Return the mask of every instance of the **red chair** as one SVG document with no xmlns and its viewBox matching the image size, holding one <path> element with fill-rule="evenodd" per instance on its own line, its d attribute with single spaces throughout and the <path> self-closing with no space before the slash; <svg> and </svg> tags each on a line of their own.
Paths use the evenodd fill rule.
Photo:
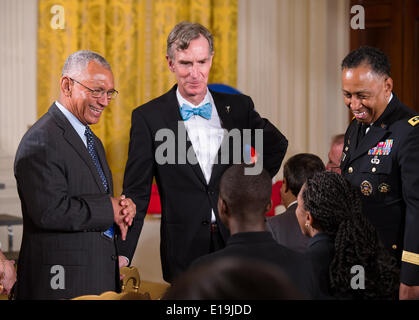
<svg viewBox="0 0 419 320">
<path fill-rule="evenodd" d="M 152 184 L 151 196 L 150 199 L 149 206 L 147 210 L 147 213 L 150 214 L 161 214 L 161 207 L 160 198 L 157 186 L 156 184 Z"/>
<path fill-rule="evenodd" d="M 158 191 L 157 185 L 153 183 L 151 194 L 149 206 L 147 210 L 148 215 L 149 214 L 161 214 L 161 208 L 160 197 Z M 278 180 L 272 187 L 272 194 L 271 198 L 273 203 L 272 209 L 265 215 L 268 216 L 274 216 L 275 214 L 275 207 L 281 204 L 281 199 L 280 190 L 282 186 L 282 180 Z"/>
<path fill-rule="evenodd" d="M 272 187 L 272 192 L 271 199 L 273 203 L 272 204 L 272 208 L 268 213 L 267 211 L 266 216 L 274 216 L 275 214 L 275 207 L 281 204 L 281 197 L 280 190 L 282 186 L 282 180 L 278 180 Z"/>
</svg>

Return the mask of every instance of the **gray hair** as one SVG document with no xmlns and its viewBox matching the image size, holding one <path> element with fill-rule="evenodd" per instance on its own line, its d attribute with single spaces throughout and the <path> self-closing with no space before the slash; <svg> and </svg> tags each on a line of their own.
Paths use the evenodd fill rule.
<svg viewBox="0 0 419 320">
<path fill-rule="evenodd" d="M 66 60 L 64 66 L 62 70 L 62 76 L 74 76 L 84 71 L 87 67 L 89 62 L 93 60 L 97 62 L 104 67 L 109 70 L 111 70 L 110 64 L 108 63 L 106 59 L 97 53 L 87 50 L 80 50 L 70 55 Z"/>
<path fill-rule="evenodd" d="M 209 55 L 213 54 L 214 48 L 213 41 L 213 37 L 209 30 L 205 28 L 205 27 L 198 23 L 193 23 L 185 21 L 176 25 L 170 33 L 167 40 L 167 55 L 172 59 L 174 58 L 173 45 L 177 51 L 184 50 L 188 48 L 191 41 L 197 39 L 201 35 L 206 38 L 209 44 Z"/>
</svg>

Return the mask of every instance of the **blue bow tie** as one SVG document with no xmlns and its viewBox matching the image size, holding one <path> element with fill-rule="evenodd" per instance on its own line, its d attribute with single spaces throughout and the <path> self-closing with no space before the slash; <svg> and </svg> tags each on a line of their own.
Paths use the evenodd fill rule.
<svg viewBox="0 0 419 320">
<path fill-rule="evenodd" d="M 189 120 L 192 116 L 193 115 L 198 115 L 208 120 L 211 118 L 212 111 L 212 107 L 211 103 L 207 103 L 197 108 L 193 108 L 187 104 L 183 104 L 180 108 L 180 112 L 183 119 L 185 121 Z"/>
</svg>

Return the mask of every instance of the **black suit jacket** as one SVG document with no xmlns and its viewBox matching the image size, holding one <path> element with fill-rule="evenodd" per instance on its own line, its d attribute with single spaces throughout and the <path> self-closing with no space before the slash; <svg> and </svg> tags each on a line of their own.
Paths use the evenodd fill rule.
<svg viewBox="0 0 419 320">
<path fill-rule="evenodd" d="M 314 237 L 309 239 L 307 246 L 308 246 L 305 253 L 311 261 L 313 268 L 313 272 L 317 286 L 316 294 L 318 299 L 334 299 L 330 292 L 330 278 L 329 273 L 330 265 L 333 259 L 334 255 L 334 243 L 330 239 L 328 235 L 324 233 L 317 233 Z"/>
<path fill-rule="evenodd" d="M 302 234 L 295 212 L 297 207 L 296 203 L 288 207 L 286 211 L 281 214 L 271 217 L 267 219 L 267 229 L 272 233 L 273 237 L 278 243 L 283 245 L 293 250 L 303 253 L 307 248 L 309 238 Z"/>
<path fill-rule="evenodd" d="M 133 199 L 137 207 L 137 213 L 133 225 L 128 233 L 126 242 L 118 241 L 120 253 L 132 259 L 143 224 L 150 198 L 153 176 L 155 176 L 161 200 L 162 213 L 161 228 L 161 259 L 164 279 L 170 282 L 174 276 L 186 269 L 194 259 L 209 252 L 211 211 L 213 209 L 224 241 L 228 238 L 229 232 L 219 219 L 217 208 L 219 182 L 223 172 L 233 163 L 232 148 L 230 148 L 230 157 L 227 163 L 219 162 L 213 166 L 210 182 L 207 184 L 198 162 L 181 161 L 187 149 L 190 155 L 195 155 L 190 140 L 185 141 L 187 134 L 180 114 L 176 94 L 177 84 L 169 92 L 133 110 L 128 159 L 125 171 L 123 193 Z M 286 152 L 288 141 L 267 119 L 262 119 L 256 111 L 250 97 L 240 94 L 225 94 L 211 91 L 223 129 L 229 130 L 238 129 L 239 134 L 243 134 L 243 129 L 263 129 L 263 165 L 273 177 L 278 170 Z M 165 143 L 177 153 L 172 163 L 157 163 L 155 153 Z M 175 134 L 166 139 L 157 136 L 163 132 L 169 131 Z M 178 131 L 178 125 L 183 130 L 184 138 Z"/>
<path fill-rule="evenodd" d="M 14 169 L 23 215 L 23 238 L 19 257 L 16 290 L 16 298 L 21 299 L 66 299 L 86 294 L 98 294 L 110 290 L 114 291 L 119 289 L 119 276 L 117 255 L 115 241 L 106 237 L 101 233 L 113 225 L 113 210 L 110 198 L 113 189 L 111 173 L 107 164 L 104 149 L 99 139 L 94 136 L 97 153 L 108 182 L 110 195 L 106 193 L 96 168 L 82 140 L 61 111 L 54 103 L 47 113 L 38 120 L 22 138 L 16 154 Z M 53 266 L 63 267 L 64 283 L 57 280 L 59 275 Z M 53 289 L 52 283 L 64 284 L 64 288 Z"/>
<path fill-rule="evenodd" d="M 271 263 L 278 266 L 295 286 L 297 290 L 307 298 L 314 298 L 316 286 L 312 272 L 311 261 L 302 254 L 289 249 L 277 243 L 273 238 L 270 232 L 243 232 L 232 235 L 228 240 L 225 248 L 197 259 L 192 266 L 208 263 L 215 260 L 227 257 L 245 257 L 260 260 Z"/>
<path fill-rule="evenodd" d="M 358 191 L 362 199 L 363 211 L 377 230 L 386 247 L 395 254 L 399 261 L 403 251 L 403 262 L 401 268 L 401 282 L 410 285 L 419 285 L 419 172 L 418 168 L 419 160 L 419 118 L 414 119 L 415 113 L 407 107 L 393 94 L 392 99 L 381 116 L 375 121 L 370 130 L 361 141 L 358 141 L 358 133 L 361 125 L 353 119 L 346 132 L 341 164 L 342 173 Z M 379 142 L 392 142 L 392 147 L 388 155 L 381 154 L 373 155 L 373 148 L 378 146 Z"/>
</svg>

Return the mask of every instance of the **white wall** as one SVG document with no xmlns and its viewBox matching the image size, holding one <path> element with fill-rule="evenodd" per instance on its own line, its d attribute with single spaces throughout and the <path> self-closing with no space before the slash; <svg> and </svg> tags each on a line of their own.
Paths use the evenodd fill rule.
<svg viewBox="0 0 419 320">
<path fill-rule="evenodd" d="M 13 160 L 18 145 L 27 128 L 35 122 L 36 118 L 36 67 L 37 33 L 37 0 L 0 0 L 0 33 L 1 37 L 0 48 L 0 183 L 6 184 L 6 189 L 0 191 L 0 214 L 5 213 L 21 217 L 20 203 L 17 194 L 15 180 L 13 176 Z M 22 226 L 13 226 L 14 242 L 13 250 L 19 250 L 21 242 Z M 7 250 L 7 227 L 0 227 L 0 241 L 3 250 Z"/>
<path fill-rule="evenodd" d="M 37 39 L 37 0 L 0 0 L 0 35 L 1 33 L 0 55 L 0 148 L 6 155 L 14 156 L 16 150 L 21 138 L 26 131 L 29 125 L 32 125 L 36 119 L 36 61 Z"/>
<path fill-rule="evenodd" d="M 286 158 L 301 152 L 309 152 L 317 154 L 326 162 L 331 136 L 344 132 L 347 126 L 347 112 L 342 99 L 340 79 L 340 63 L 349 50 L 349 0 L 239 0 L 239 20 L 238 89 L 252 97 L 259 112 L 273 123 L 285 134 L 289 141 L 289 147 Z"/>
</svg>

